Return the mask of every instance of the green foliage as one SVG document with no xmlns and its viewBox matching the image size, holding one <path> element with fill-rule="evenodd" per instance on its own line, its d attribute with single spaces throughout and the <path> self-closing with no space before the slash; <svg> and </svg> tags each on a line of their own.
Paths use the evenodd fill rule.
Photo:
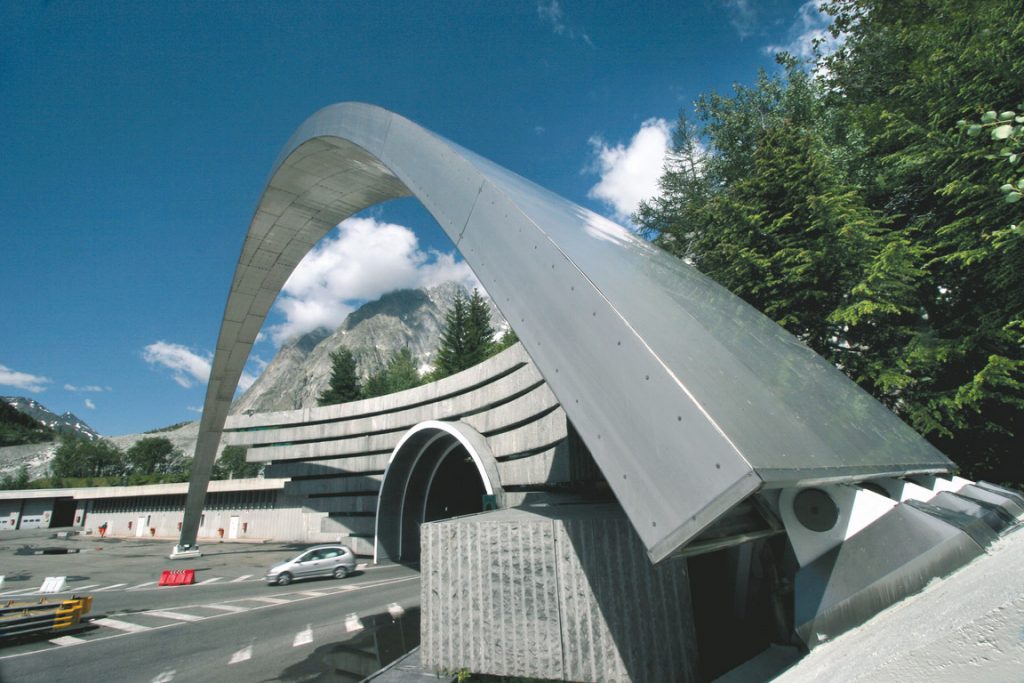
<svg viewBox="0 0 1024 683">
<path fill-rule="evenodd" d="M 150 474 L 163 472 L 167 471 L 172 462 L 180 458 L 180 453 L 166 437 L 146 437 L 138 441 L 128 449 L 125 456 L 129 471 L 133 473 Z"/>
<path fill-rule="evenodd" d="M 342 347 L 330 354 L 332 365 L 332 373 L 328 388 L 323 391 L 318 398 L 318 405 L 323 406 L 343 403 L 359 399 L 362 393 L 357 373 L 355 357 L 348 348 Z"/>
<path fill-rule="evenodd" d="M 738 86 L 731 96 L 709 94 L 698 100 L 693 123 L 681 115 L 659 197 L 642 205 L 635 219 L 648 237 L 711 276 L 768 314 L 841 368 L 954 459 L 968 476 L 1012 483 L 1024 481 L 1019 445 L 1024 428 L 1024 249 L 1018 215 L 1024 182 L 1020 176 L 1024 117 L 1005 103 L 1024 102 L 1024 69 L 1018 55 L 1024 36 L 1024 10 L 1018 1 L 993 0 L 965 3 L 954 0 L 837 0 L 823 5 L 846 40 L 834 54 L 817 58 L 817 78 L 810 77 L 786 56 L 779 76 L 759 75 L 753 87 Z"/>
<path fill-rule="evenodd" d="M 111 442 L 103 439 L 90 440 L 77 437 L 65 436 L 61 440 L 51 464 L 51 470 L 54 478 L 120 477 L 126 470 L 125 457 L 121 450 Z"/>
<path fill-rule="evenodd" d="M 419 386 L 424 382 L 419 374 L 414 357 L 408 348 L 403 348 L 393 354 L 383 369 L 369 377 L 364 385 L 362 395 L 364 399 L 394 393 Z"/>
<path fill-rule="evenodd" d="M 55 432 L 30 416 L 23 413 L 4 401 L 0 399 L 0 447 L 44 442 L 53 440 L 57 437 Z"/>
<path fill-rule="evenodd" d="M 246 462 L 247 447 L 230 445 L 225 447 L 215 465 L 212 479 L 221 479 L 250 478 L 259 476 L 263 468 L 263 464 L 256 462 Z"/>
<path fill-rule="evenodd" d="M 5 475 L 0 480 L 0 489 L 5 490 L 20 490 L 29 488 L 30 480 L 27 465 L 22 464 L 13 476 L 9 474 Z"/>
<path fill-rule="evenodd" d="M 467 301 L 461 294 L 456 294 L 451 308 L 446 315 L 445 327 L 436 356 L 435 368 L 429 379 L 434 380 L 449 376 L 473 366 L 488 358 L 495 352 L 494 331 L 487 303 L 479 291 L 474 289 L 473 293 Z"/>
</svg>

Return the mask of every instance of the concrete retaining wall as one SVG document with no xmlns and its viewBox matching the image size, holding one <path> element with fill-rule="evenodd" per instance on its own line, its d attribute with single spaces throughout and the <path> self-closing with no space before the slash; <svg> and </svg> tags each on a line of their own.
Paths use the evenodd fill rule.
<svg viewBox="0 0 1024 683">
<path fill-rule="evenodd" d="M 678 559 L 652 566 L 624 514 L 614 505 L 580 505 L 496 511 L 425 524 L 421 530 L 422 608 L 421 658 L 426 669 L 455 671 L 464 668 L 476 673 L 583 681 L 696 681 L 697 659 L 686 560 Z"/>
</svg>

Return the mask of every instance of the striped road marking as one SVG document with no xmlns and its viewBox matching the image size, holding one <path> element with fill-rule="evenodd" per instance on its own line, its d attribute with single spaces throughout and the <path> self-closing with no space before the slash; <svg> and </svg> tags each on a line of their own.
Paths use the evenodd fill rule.
<svg viewBox="0 0 1024 683">
<path fill-rule="evenodd" d="M 78 644 L 88 642 L 87 640 L 71 636 L 63 636 L 58 638 L 50 639 L 49 642 L 60 646 L 64 646 Z"/>
<path fill-rule="evenodd" d="M 122 587 L 127 585 L 127 583 L 121 583 L 95 589 L 94 592 L 108 591 L 113 589 Z"/>
<path fill-rule="evenodd" d="M 140 632 L 150 630 L 150 627 L 130 623 L 110 618 L 103 618 L 92 621 L 91 623 L 106 626 L 111 628 L 128 632 Z"/>
<path fill-rule="evenodd" d="M 293 641 L 293 647 L 297 647 L 303 645 L 313 642 L 313 636 L 311 627 L 308 623 L 306 629 L 297 633 Z"/>
<path fill-rule="evenodd" d="M 313 597 L 321 597 L 326 595 L 329 593 L 314 591 L 301 591 L 297 594 Z"/>
<path fill-rule="evenodd" d="M 157 610 L 145 612 L 146 615 L 159 617 L 189 622 L 200 621 L 204 619 L 205 617 L 171 611 L 166 611 Z"/>
<path fill-rule="evenodd" d="M 264 602 L 270 604 L 284 604 L 292 601 L 290 600 L 278 598 L 264 597 L 254 597 L 252 598 L 244 598 L 244 600 L 253 601 Z"/>
<path fill-rule="evenodd" d="M 252 575 L 244 575 L 232 580 L 231 582 L 241 582 L 246 580 L 252 577 Z"/>
<path fill-rule="evenodd" d="M 248 645 L 233 654 L 228 664 L 233 664 L 243 662 L 252 658 L 252 645 Z"/>
<path fill-rule="evenodd" d="M 227 612 L 243 612 L 248 611 L 249 608 L 239 606 L 235 605 L 223 604 L 212 604 L 208 605 L 203 605 L 203 607 Z"/>
<path fill-rule="evenodd" d="M 82 591 L 92 589 L 97 587 L 102 584 L 89 584 L 89 585 L 73 587 L 70 589 L 74 592 Z"/>
<path fill-rule="evenodd" d="M 204 585 L 213 583 L 222 580 L 223 577 L 212 577 L 214 578 L 207 579 L 197 583 L 194 585 Z"/>
<path fill-rule="evenodd" d="M 144 583 L 134 586 L 127 590 L 133 590 L 138 589 L 149 586 L 155 585 L 158 582 L 154 581 L 151 581 Z"/>
<path fill-rule="evenodd" d="M 4 596 L 17 595 L 35 592 L 36 590 L 33 586 L 33 588 L 22 589 L 0 593 L 0 596 Z"/>
</svg>

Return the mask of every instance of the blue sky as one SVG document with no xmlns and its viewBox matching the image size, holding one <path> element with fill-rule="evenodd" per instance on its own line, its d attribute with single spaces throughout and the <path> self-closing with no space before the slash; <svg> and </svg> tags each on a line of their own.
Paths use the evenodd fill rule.
<svg viewBox="0 0 1024 683">
<path fill-rule="evenodd" d="M 0 304 L 0 394 L 31 396 L 55 412 L 72 411 L 106 435 L 136 432 L 198 417 L 209 363 L 232 274 L 251 215 L 275 157 L 294 129 L 315 110 L 334 102 L 356 100 L 384 106 L 580 204 L 622 221 L 642 197 L 652 193 L 671 126 L 700 93 L 752 82 L 758 68 L 772 69 L 774 49 L 803 50 L 823 24 L 811 1 L 764 0 L 625 2 L 558 1 L 242 3 L 185 2 L 77 3 L 0 0 L 0 272 L 4 286 Z M 472 278 L 430 217 L 411 199 L 378 207 L 329 236 L 290 282 L 254 351 L 248 374 L 255 377 L 283 337 L 339 320 L 357 303 L 399 286 L 426 284 L 447 277 Z"/>
</svg>

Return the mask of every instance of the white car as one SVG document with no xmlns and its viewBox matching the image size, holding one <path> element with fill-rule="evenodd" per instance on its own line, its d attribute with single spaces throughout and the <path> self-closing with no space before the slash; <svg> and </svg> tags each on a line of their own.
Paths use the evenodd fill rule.
<svg viewBox="0 0 1024 683">
<path fill-rule="evenodd" d="M 266 576 L 268 584 L 288 585 L 294 580 L 316 577 L 325 577 L 344 578 L 356 569 L 356 558 L 350 549 L 343 545 L 333 544 L 313 547 L 304 551 L 296 557 L 283 563 L 276 565 L 269 570 Z"/>
</svg>

